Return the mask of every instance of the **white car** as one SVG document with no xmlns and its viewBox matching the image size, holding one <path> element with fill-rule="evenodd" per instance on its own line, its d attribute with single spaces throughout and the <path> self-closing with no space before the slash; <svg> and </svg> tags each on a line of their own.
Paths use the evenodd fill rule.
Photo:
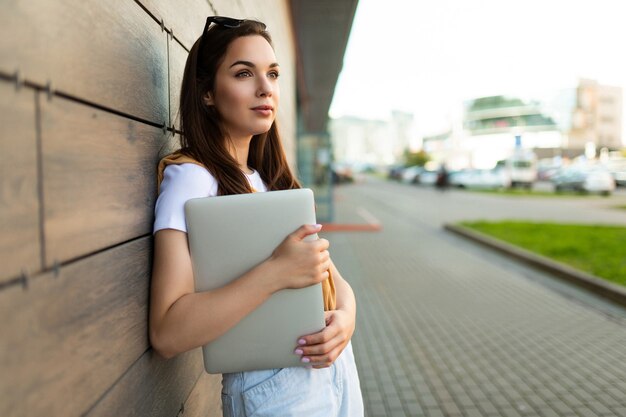
<svg viewBox="0 0 626 417">
<path fill-rule="evenodd" d="M 424 168 L 417 166 L 406 167 L 402 172 L 401 177 L 401 182 L 414 184 L 418 182 L 420 174 L 424 171 Z"/>
<path fill-rule="evenodd" d="M 451 184 L 465 188 L 477 188 L 490 189 L 509 188 L 511 185 L 511 180 L 505 169 L 498 167 L 493 169 L 473 170 L 467 170 L 457 173 L 452 176 Z"/>
<path fill-rule="evenodd" d="M 426 185 L 433 185 L 437 182 L 438 173 L 439 172 L 435 171 L 424 170 L 424 171 L 420 173 L 418 181 L 419 184 Z"/>
<path fill-rule="evenodd" d="M 556 191 L 570 190 L 582 192 L 597 193 L 605 195 L 610 195 L 615 189 L 615 180 L 608 170 L 600 166 L 594 166 L 590 167 L 582 166 L 571 166 L 564 169 L 552 178 Z"/>
<path fill-rule="evenodd" d="M 616 186 L 614 178 L 608 170 L 600 169 L 595 169 L 588 171 L 587 175 L 583 184 L 583 188 L 586 192 L 606 194 L 607 195 L 611 193 L 615 190 Z"/>
<path fill-rule="evenodd" d="M 626 186 L 626 159 L 615 160 L 609 161 L 606 165 L 608 170 L 611 174 L 615 180 L 616 186 Z"/>
</svg>

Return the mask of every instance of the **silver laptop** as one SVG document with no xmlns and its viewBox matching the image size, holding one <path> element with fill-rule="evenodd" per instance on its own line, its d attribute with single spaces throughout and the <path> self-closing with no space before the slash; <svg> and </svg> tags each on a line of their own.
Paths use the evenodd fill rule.
<svg viewBox="0 0 626 417">
<path fill-rule="evenodd" d="M 240 276 L 269 257 L 286 236 L 304 224 L 316 224 L 313 192 L 308 189 L 291 190 L 191 199 L 185 203 L 185 211 L 196 292 L 218 288 Z M 225 373 L 260 369 L 279 368 L 304 365 L 294 351 L 300 336 L 319 331 L 325 327 L 321 283 L 307 288 L 281 290 L 274 295 L 222 336 L 203 347 L 204 364 L 207 373 Z M 318 239 L 315 234 L 306 239 Z"/>
</svg>

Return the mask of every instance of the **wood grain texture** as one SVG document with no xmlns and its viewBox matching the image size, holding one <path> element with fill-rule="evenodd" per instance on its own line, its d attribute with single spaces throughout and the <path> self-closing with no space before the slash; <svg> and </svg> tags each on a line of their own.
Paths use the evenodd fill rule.
<svg viewBox="0 0 626 417">
<path fill-rule="evenodd" d="M 199 348 L 167 360 L 161 359 L 152 349 L 146 352 L 84 417 L 125 417 L 129 416 L 138 417 L 170 417 L 177 416 L 178 412 L 194 385 L 203 370 L 201 350 Z"/>
<path fill-rule="evenodd" d="M 180 129 L 179 109 L 180 107 L 180 93 L 186 61 L 188 55 L 187 51 L 178 44 L 178 42 L 171 40 L 169 43 L 169 71 L 170 93 L 170 127 L 173 123 L 177 129 Z"/>
<path fill-rule="evenodd" d="M 44 85 L 50 81 L 53 89 L 95 103 L 160 124 L 168 121 L 167 56 L 166 32 L 134 1 L 124 0 L 113 0 L 105 2 L 84 2 L 68 0 L 42 0 L 24 1 L 10 0 L 3 3 L 0 24 L 3 34 L 0 38 L 0 70 L 10 73 L 19 70 L 23 78 Z"/>
<path fill-rule="evenodd" d="M 31 274 L 41 270 L 39 208 L 37 170 L 37 156 L 35 114 L 35 91 L 23 88 L 16 92 L 15 86 L 6 82 L 0 82 L 0 154 L 2 158 L 0 165 L 0 282 L 19 275 L 23 269 Z"/>
<path fill-rule="evenodd" d="M 243 7 L 241 0 L 234 1 L 230 0 L 211 0 L 211 3 L 216 12 L 217 15 L 233 17 L 234 18 L 242 18 L 251 17 L 244 13 L 248 10 Z M 256 7 L 253 4 L 252 5 L 248 5 L 248 9 Z"/>
<path fill-rule="evenodd" d="M 0 282 L 19 273 L 25 265 L 33 273 L 54 265 L 55 260 L 67 263 L 58 270 L 42 273 L 29 280 L 28 287 L 12 286 L 0 290 L 0 416 L 176 416 L 184 402 L 184 415 L 221 416 L 220 377 L 204 373 L 199 348 L 166 362 L 149 349 L 147 326 L 151 246 L 150 234 L 155 196 L 155 169 L 158 158 L 176 147 L 176 138 L 134 118 L 181 127 L 175 119 L 186 54 L 179 41 L 188 49 L 200 34 L 207 15 L 220 14 L 265 20 L 275 40 L 278 58 L 283 68 L 280 118 L 282 134 L 296 123 L 294 55 L 288 0 L 261 2 L 254 0 L 183 0 L 179 1 L 137 0 L 156 16 L 163 16 L 166 27 L 174 30 L 173 40 L 135 0 L 113 0 L 109 2 L 79 2 L 68 0 L 5 1 L 0 14 L 0 71 L 9 74 L 18 70 L 24 79 L 79 99 L 72 101 L 23 87 L 16 94 L 12 84 L 0 80 L 0 154 L 12 156 L 0 167 Z M 38 93 L 41 106 L 41 172 L 37 171 L 37 144 L 34 99 Z M 98 105 L 133 117 L 126 117 L 95 109 Z M 296 138 L 287 133 L 288 156 Z M 40 206 L 44 224 L 39 224 Z M 96 106 L 79 104 L 81 99 Z"/>
<path fill-rule="evenodd" d="M 184 411 L 183 416 L 221 417 L 222 417 L 221 394 L 221 375 L 211 375 L 203 372 L 192 390 L 184 405 Z"/>
<path fill-rule="evenodd" d="M 173 1 L 151 0 L 140 0 L 140 3 L 150 11 L 159 21 L 163 20 L 165 26 L 168 30 L 173 29 L 174 35 L 189 51 L 201 34 L 206 22 L 206 17 L 214 14 L 208 0 L 185 0 Z"/>
<path fill-rule="evenodd" d="M 0 381 L 0 415 L 16 417 L 49 416 L 80 416 L 148 349 L 147 326 L 151 239 L 143 238 L 60 268 L 58 277 L 51 272 L 32 278 L 27 291 L 15 285 L 0 292 L 0 367 L 2 374 Z"/>
<path fill-rule="evenodd" d="M 59 98 L 41 101 L 44 190 L 44 224 L 46 248 L 46 265 L 51 266 L 55 260 L 63 261 L 75 258 L 142 235 L 151 233 L 153 221 L 153 212 L 156 195 L 156 169 L 159 151 L 166 145 L 168 136 L 161 129 Z"/>
</svg>

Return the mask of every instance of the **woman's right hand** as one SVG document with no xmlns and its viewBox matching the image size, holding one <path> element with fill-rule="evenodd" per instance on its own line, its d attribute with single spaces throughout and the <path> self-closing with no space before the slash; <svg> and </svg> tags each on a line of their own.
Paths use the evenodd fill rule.
<svg viewBox="0 0 626 417">
<path fill-rule="evenodd" d="M 273 267 L 273 286 L 275 291 L 287 288 L 300 288 L 310 286 L 321 282 L 329 277 L 330 259 L 328 249 L 329 243 L 326 239 L 304 240 L 307 236 L 315 234 L 321 230 L 321 225 L 304 225 L 285 238 L 281 244 L 276 248 L 268 261 Z"/>
</svg>

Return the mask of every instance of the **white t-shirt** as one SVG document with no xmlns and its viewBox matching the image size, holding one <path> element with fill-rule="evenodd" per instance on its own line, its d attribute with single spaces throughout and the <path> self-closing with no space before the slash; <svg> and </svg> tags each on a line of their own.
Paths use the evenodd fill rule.
<svg viewBox="0 0 626 417">
<path fill-rule="evenodd" d="M 216 180 L 204 167 L 191 163 L 168 165 L 164 171 L 164 177 L 161 183 L 159 195 L 156 202 L 155 211 L 155 219 L 153 233 L 163 229 L 174 229 L 187 232 L 184 210 L 184 205 L 187 200 L 194 198 L 216 196 L 218 185 Z M 256 169 L 252 174 L 246 174 L 249 183 L 257 192 L 265 192 L 267 189 Z"/>
</svg>

